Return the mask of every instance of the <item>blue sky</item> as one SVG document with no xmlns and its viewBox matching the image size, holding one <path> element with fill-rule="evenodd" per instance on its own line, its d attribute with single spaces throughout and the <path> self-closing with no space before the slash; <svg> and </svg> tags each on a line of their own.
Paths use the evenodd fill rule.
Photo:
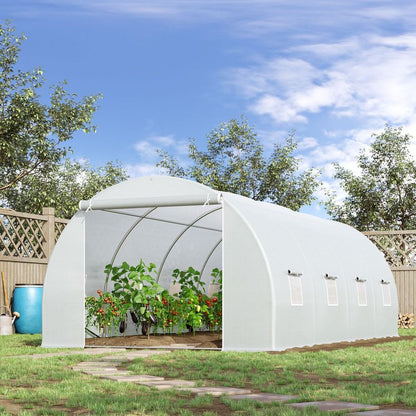
<svg viewBox="0 0 416 416">
<path fill-rule="evenodd" d="M 355 170 L 354 160 L 359 150 L 371 143 L 371 134 L 381 131 L 386 123 L 403 126 L 406 132 L 416 136 L 416 3 L 411 1 L 354 0 L 342 1 L 316 0 L 312 2 L 296 0 L 204 0 L 87 0 L 0 0 L 0 19 L 11 19 L 17 30 L 28 35 L 21 56 L 20 65 L 25 71 L 40 65 L 49 85 L 67 79 L 69 91 L 84 95 L 102 93 L 104 97 L 94 120 L 98 127 L 97 134 L 78 134 L 72 144 L 75 159 L 86 158 L 95 166 L 118 158 L 133 176 L 157 173 L 155 148 L 163 148 L 186 163 L 186 146 L 189 137 L 194 137 L 203 147 L 206 134 L 221 122 L 244 115 L 256 130 L 266 149 L 285 138 L 291 129 L 299 142 L 298 156 L 302 158 L 302 168 L 321 168 L 326 188 L 337 189 L 332 179 L 334 161 Z M 306 211 L 323 216 L 323 209 L 316 205 Z"/>
</svg>

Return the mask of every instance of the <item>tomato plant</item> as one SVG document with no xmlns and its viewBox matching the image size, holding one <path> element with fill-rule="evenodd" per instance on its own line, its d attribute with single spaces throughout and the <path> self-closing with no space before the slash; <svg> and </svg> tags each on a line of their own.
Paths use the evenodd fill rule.
<svg viewBox="0 0 416 416">
<path fill-rule="evenodd" d="M 174 328 L 178 328 L 180 324 L 180 320 L 181 300 L 176 296 L 170 295 L 168 291 L 164 290 L 159 297 L 154 299 L 151 303 L 152 303 L 152 310 L 157 321 L 156 327 L 164 333 L 168 332 L 167 333 L 171 334 Z"/>
<path fill-rule="evenodd" d="M 152 327 L 154 332 L 159 331 L 170 333 L 174 331 L 180 332 L 188 330 L 194 332 L 205 327 L 210 330 L 220 330 L 222 323 L 222 271 L 216 268 L 212 270 L 213 283 L 219 284 L 219 291 L 209 298 L 203 291 L 205 283 L 201 279 L 201 273 L 190 266 L 187 270 L 174 269 L 172 276 L 174 283 L 179 283 L 181 287 L 179 294 L 171 295 L 156 282 L 157 276 L 156 266 L 152 263 L 146 264 L 141 260 L 137 266 L 132 266 L 125 262 L 120 266 L 115 267 L 110 264 L 106 266 L 105 271 L 107 278 L 113 282 L 113 291 L 104 293 L 98 290 L 99 298 L 91 296 L 86 298 L 87 324 L 98 327 L 105 337 L 112 327 L 117 327 L 121 334 L 126 330 L 128 313 L 137 329 L 141 327 L 143 335 L 149 335 Z"/>
<path fill-rule="evenodd" d="M 187 270 L 182 271 L 178 269 L 174 270 L 172 275 L 173 279 L 173 283 L 179 283 L 181 286 L 181 290 L 178 295 L 180 299 L 180 319 L 178 323 L 178 330 L 182 331 L 187 329 L 195 333 L 196 329 L 202 328 L 204 323 L 203 319 L 203 315 L 205 307 L 202 302 L 204 284 L 206 283 L 201 280 L 201 273 L 190 266 Z"/>
<path fill-rule="evenodd" d="M 219 268 L 214 268 L 211 273 L 211 275 L 213 278 L 211 283 L 214 284 L 218 284 L 219 286 L 219 290 L 222 294 L 222 270 L 217 269 Z"/>
<path fill-rule="evenodd" d="M 119 299 L 108 292 L 103 292 L 97 289 L 98 297 L 90 296 L 86 298 L 86 321 L 88 326 L 93 326 L 98 327 L 103 336 L 107 336 L 107 330 L 110 331 L 112 327 L 119 328 L 122 321 L 124 321 L 125 311 L 124 304 Z"/>
<path fill-rule="evenodd" d="M 205 303 L 205 308 L 203 313 L 204 315 L 204 323 L 207 328 L 212 331 L 217 331 L 221 330 L 222 324 L 222 295 L 223 294 L 219 293 L 210 298 L 206 296 Z"/>
<path fill-rule="evenodd" d="M 205 284 L 205 282 L 201 281 L 201 276 L 200 272 L 191 267 L 186 270 L 182 271 L 178 269 L 175 269 L 172 274 L 173 279 L 173 283 L 180 283 L 182 291 L 186 288 L 187 289 L 192 289 L 193 292 L 198 293 L 202 291 Z"/>
<path fill-rule="evenodd" d="M 218 284 L 219 288 L 218 292 L 214 294 L 211 298 L 206 300 L 208 311 L 206 315 L 206 325 L 210 330 L 214 330 L 219 331 L 222 327 L 222 271 L 215 267 L 212 271 L 211 276 L 213 277 L 212 284 Z"/>
</svg>

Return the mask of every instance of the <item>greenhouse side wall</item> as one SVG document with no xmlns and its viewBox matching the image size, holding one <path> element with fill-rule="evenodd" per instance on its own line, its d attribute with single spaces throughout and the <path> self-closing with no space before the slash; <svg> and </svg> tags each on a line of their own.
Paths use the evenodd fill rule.
<svg viewBox="0 0 416 416">
<path fill-rule="evenodd" d="M 236 325 L 237 316 L 229 317 L 239 308 L 232 308 L 228 303 L 231 288 L 238 294 L 235 301 L 246 301 L 242 282 L 251 275 L 252 280 L 272 291 L 262 295 L 248 290 L 248 298 L 259 307 L 267 306 L 260 315 L 254 314 L 254 322 L 241 311 L 242 320 L 248 323 L 245 341 L 250 348 L 281 350 L 288 348 L 379 337 L 397 336 L 397 309 L 396 290 L 392 276 L 387 264 L 376 248 L 360 233 L 346 225 L 291 211 L 275 205 L 252 201 L 235 195 L 225 194 L 224 260 L 225 300 L 224 349 L 244 349 L 244 337 L 232 343 L 228 340 L 235 333 L 227 331 L 230 325 Z M 272 347 L 252 340 L 251 335 L 253 325 L 273 336 Z M 233 211 L 239 213 L 240 224 L 230 213 L 230 206 L 239 207 Z M 360 299 L 359 287 L 364 290 L 365 300 Z M 235 228 L 232 235 L 228 236 L 227 227 Z M 253 339 L 267 337 L 260 332 Z M 242 229 L 251 230 L 244 235 Z M 234 255 L 234 251 L 240 252 L 240 256 Z M 250 260 L 256 265 L 249 265 Z"/>
</svg>

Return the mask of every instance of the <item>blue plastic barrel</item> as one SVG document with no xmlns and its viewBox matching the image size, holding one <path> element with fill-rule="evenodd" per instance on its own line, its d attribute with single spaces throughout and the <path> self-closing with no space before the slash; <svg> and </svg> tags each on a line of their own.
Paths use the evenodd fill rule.
<svg viewBox="0 0 416 416">
<path fill-rule="evenodd" d="M 18 312 L 20 314 L 19 318 L 15 320 L 15 328 L 17 333 L 26 334 L 37 334 L 42 332 L 42 305 L 43 285 L 16 285 L 13 294 L 12 308 L 14 312 Z"/>
</svg>

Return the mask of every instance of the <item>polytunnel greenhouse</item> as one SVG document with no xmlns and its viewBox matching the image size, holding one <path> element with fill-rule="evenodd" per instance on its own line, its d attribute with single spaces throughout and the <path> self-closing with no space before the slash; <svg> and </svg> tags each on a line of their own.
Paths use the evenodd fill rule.
<svg viewBox="0 0 416 416">
<path fill-rule="evenodd" d="M 44 283 L 42 320 L 43 326 L 42 347 L 85 347 L 85 297 L 94 295 L 108 283 L 104 271 L 105 265 L 136 264 L 141 260 L 157 264 L 159 284 L 166 289 L 172 282 L 172 270 L 192 267 L 200 271 L 202 281 L 210 282 L 212 268 L 223 270 L 222 297 L 222 349 L 238 351 L 269 351 L 334 342 L 397 336 L 397 295 L 393 276 L 383 256 L 371 242 L 359 232 L 343 224 L 300 213 L 269 203 L 256 201 L 234 194 L 216 191 L 192 181 L 165 176 L 152 176 L 132 179 L 106 189 L 89 200 L 80 202 L 80 209 L 65 228 L 50 259 Z"/>
</svg>

